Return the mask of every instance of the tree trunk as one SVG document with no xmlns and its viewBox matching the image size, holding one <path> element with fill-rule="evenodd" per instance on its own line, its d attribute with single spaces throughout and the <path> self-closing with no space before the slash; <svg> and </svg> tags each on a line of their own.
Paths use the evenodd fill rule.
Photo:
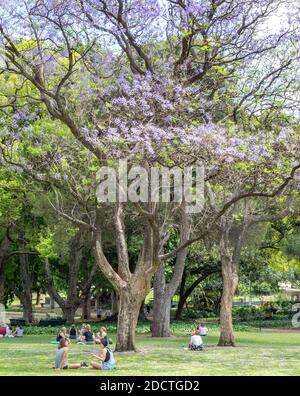
<svg viewBox="0 0 300 396">
<path fill-rule="evenodd" d="M 89 320 L 91 317 L 91 294 L 89 290 L 88 292 L 84 292 L 84 293 L 82 296 L 82 319 Z"/>
<path fill-rule="evenodd" d="M 50 297 L 50 309 L 53 310 L 55 309 L 55 299 L 52 297 Z"/>
<path fill-rule="evenodd" d="M 119 309 L 119 305 L 118 296 L 114 290 L 111 294 L 111 308 L 112 316 L 117 316 L 118 314 Z"/>
<path fill-rule="evenodd" d="M 33 311 L 31 298 L 29 301 L 24 295 L 24 299 L 22 298 L 21 297 L 21 301 L 23 309 L 23 319 L 25 320 L 26 324 L 29 324 L 33 323 L 34 318 L 33 315 Z"/>
<path fill-rule="evenodd" d="M 238 284 L 238 274 L 233 263 L 229 260 L 223 260 L 222 263 L 223 290 L 221 301 L 220 316 L 220 320 L 221 332 L 219 341 L 218 346 L 235 346 L 235 341 L 233 329 L 232 316 L 232 309 L 234 297 Z"/>
<path fill-rule="evenodd" d="M 176 318 L 176 320 L 180 320 L 182 319 L 182 315 L 185 303 L 186 303 L 186 298 L 182 297 L 180 297 L 180 298 L 176 312 L 175 320 Z"/>
<path fill-rule="evenodd" d="M 75 304 L 71 305 L 65 305 L 61 306 L 61 308 L 63 312 L 63 319 L 65 319 L 69 324 L 73 324 L 74 322 L 76 312 L 78 308 L 78 304 L 73 303 Z"/>
<path fill-rule="evenodd" d="M 141 300 L 136 294 L 126 290 L 120 293 L 119 305 L 118 326 L 118 330 L 116 347 L 116 351 L 120 352 L 127 351 L 137 351 L 135 344 L 135 332 L 138 320 L 140 310 L 144 297 Z"/>
<path fill-rule="evenodd" d="M 40 289 L 38 289 L 36 293 L 37 293 L 36 296 L 36 301 L 35 305 L 37 306 L 40 305 L 40 301 L 41 295 Z"/>
<path fill-rule="evenodd" d="M 73 323 L 77 309 L 79 308 L 81 302 L 78 295 L 78 274 L 82 256 L 82 252 L 80 248 L 80 238 L 83 234 L 79 231 L 75 236 L 70 243 L 69 250 L 68 283 L 68 292 L 66 298 L 62 298 L 55 286 L 50 263 L 48 258 L 45 258 L 45 271 L 47 283 L 47 289 L 48 293 L 52 299 L 54 299 L 61 309 L 63 313 L 63 318 L 69 323 Z"/>
<path fill-rule="evenodd" d="M 25 320 L 26 324 L 32 324 L 34 320 L 33 311 L 32 298 L 32 294 L 25 290 L 21 291 L 15 288 L 14 290 L 14 294 L 18 297 L 22 305 L 23 313 L 23 319 Z"/>
<path fill-rule="evenodd" d="M 89 261 L 88 259 L 91 253 L 91 252 L 90 248 L 86 253 L 85 258 L 82 264 L 82 268 L 84 272 L 84 276 L 85 280 L 84 284 L 80 286 L 81 292 L 81 297 L 82 315 L 82 319 L 90 320 L 91 316 L 91 305 L 92 287 L 94 278 L 98 268 L 96 261 L 90 269 L 89 267 Z M 98 308 L 96 305 L 96 309 L 98 310 Z"/>
<path fill-rule="evenodd" d="M 168 294 L 167 287 L 165 280 L 165 271 L 164 264 L 162 263 L 158 272 L 154 276 L 154 293 L 153 314 L 152 333 L 152 337 L 170 337 L 170 316 L 171 304 L 172 294 L 171 296 Z"/>
<path fill-rule="evenodd" d="M 154 316 L 155 320 L 153 320 L 152 329 L 152 337 L 170 337 L 171 334 L 170 329 L 170 322 L 171 302 L 171 298 L 166 298 L 166 299 L 160 302 L 160 304 L 155 304 L 153 314 L 153 318 Z"/>
<path fill-rule="evenodd" d="M 0 263 L 0 304 L 5 305 L 5 269 L 4 262 L 2 263 Z"/>
<path fill-rule="evenodd" d="M 185 267 L 184 270 L 180 286 L 179 297 L 179 302 L 177 307 L 175 319 L 178 320 L 180 320 L 181 319 L 184 306 L 186 299 L 184 299 L 185 290 L 187 275 L 187 270 Z"/>
<path fill-rule="evenodd" d="M 170 337 L 171 334 L 170 329 L 171 307 L 173 298 L 182 278 L 186 258 L 188 251 L 185 249 L 178 253 L 171 281 L 166 285 L 164 264 L 162 264 L 158 272 L 154 276 L 154 295 L 153 314 L 152 337 Z"/>
<path fill-rule="evenodd" d="M 61 309 L 63 313 L 63 318 L 69 323 L 73 323 L 75 316 L 77 310 L 80 305 L 80 302 L 77 295 L 71 297 L 71 293 L 68 294 L 67 299 L 62 298 L 55 288 L 52 276 L 48 259 L 46 258 L 45 263 L 47 282 L 48 283 L 47 287 L 49 296 L 50 296 L 51 306 L 54 306 L 54 300 L 58 304 Z"/>
<path fill-rule="evenodd" d="M 13 227 L 11 225 L 7 227 L 6 234 L 3 240 L 1 241 L 0 246 L 0 304 L 5 305 L 5 260 L 9 250 L 11 244 L 10 233 Z"/>
<path fill-rule="evenodd" d="M 219 250 L 221 259 L 223 286 L 220 311 L 220 321 L 221 331 L 218 346 L 235 346 L 235 342 L 233 330 L 232 311 L 234 296 L 237 289 L 239 278 L 239 268 L 241 252 L 248 228 L 248 222 L 244 220 L 244 221 L 237 237 L 232 238 L 231 231 L 233 223 L 224 218 L 221 224 L 220 232 Z"/>
<path fill-rule="evenodd" d="M 141 305 L 149 292 L 151 287 L 151 282 L 152 276 L 159 267 L 159 251 L 160 243 L 157 222 L 155 217 L 151 217 L 151 226 L 149 221 L 148 225 L 145 229 L 144 242 L 133 274 L 129 267 L 129 258 L 124 223 L 124 216 L 122 216 L 122 205 L 117 205 L 115 216 L 115 223 L 117 234 L 118 268 L 118 272 L 114 271 L 107 259 L 103 251 L 101 227 L 102 221 L 101 213 L 97 211 L 97 217 L 96 222 L 98 225 L 97 232 L 94 233 L 94 238 L 95 246 L 94 251 L 96 261 L 100 269 L 117 292 L 119 298 L 118 303 L 119 307 L 118 312 L 118 327 L 116 347 L 116 352 L 136 351 L 135 340 L 135 332 Z"/>
<path fill-rule="evenodd" d="M 32 295 L 32 281 L 31 274 L 29 266 L 29 259 L 27 254 L 20 254 L 20 264 L 21 274 L 22 286 L 23 290 L 20 294 L 20 298 L 23 309 L 23 317 L 27 324 L 33 323 L 33 318 Z M 23 235 L 21 235 L 22 242 L 21 247 L 24 251 L 25 248 L 25 244 L 23 241 Z"/>
<path fill-rule="evenodd" d="M 188 248 L 185 248 L 177 253 L 176 259 L 171 280 L 166 284 L 164 263 L 161 263 L 160 268 L 154 276 L 154 299 L 153 314 L 152 337 L 170 337 L 170 317 L 172 300 L 181 282 L 183 275 L 188 252 Z M 181 216 L 180 240 L 180 244 L 184 243 L 189 239 L 190 233 L 190 225 L 189 216 L 185 212 L 185 208 L 183 205 Z"/>
<path fill-rule="evenodd" d="M 142 321 L 148 320 L 147 319 L 147 318 L 145 314 L 145 302 L 144 300 L 140 308 L 139 317 L 138 319 Z"/>
</svg>

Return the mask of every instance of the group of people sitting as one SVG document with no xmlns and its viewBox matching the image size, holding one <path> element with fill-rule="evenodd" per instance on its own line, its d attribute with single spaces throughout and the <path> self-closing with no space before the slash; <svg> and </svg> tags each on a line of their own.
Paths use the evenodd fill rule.
<svg viewBox="0 0 300 396">
<path fill-rule="evenodd" d="M 10 338 L 17 337 L 23 337 L 24 333 L 22 326 L 18 326 L 14 329 L 16 330 L 14 332 L 13 329 L 10 325 L 5 324 L 1 326 L 0 327 L 0 338 L 6 337 Z"/>
<path fill-rule="evenodd" d="M 202 322 L 201 324 L 197 326 L 196 330 L 192 333 L 190 344 L 189 346 L 190 350 L 193 350 L 200 351 L 204 349 L 203 341 L 202 337 L 204 337 L 208 335 L 208 330 Z"/>
<path fill-rule="evenodd" d="M 77 330 L 75 325 L 72 325 L 68 333 L 65 327 L 61 329 L 56 339 L 59 343 L 54 366 L 55 369 L 71 369 L 88 368 L 89 366 L 86 362 L 69 364 L 67 360 L 68 356 L 69 347 L 72 339 L 79 344 L 87 345 L 98 344 L 100 348 L 99 351 L 93 352 L 87 351 L 86 353 L 95 359 L 90 362 L 91 368 L 99 370 L 111 370 L 115 368 L 115 362 L 113 352 L 108 347 L 110 342 L 106 328 L 102 327 L 99 332 L 95 335 L 93 333 L 90 325 L 83 324 L 78 335 Z"/>
<path fill-rule="evenodd" d="M 83 324 L 79 332 L 74 324 L 73 324 L 67 333 L 66 327 L 61 328 L 57 336 L 56 341 L 59 342 L 63 338 L 67 338 L 67 339 L 76 341 L 79 344 L 89 345 L 94 344 L 100 344 L 102 339 L 107 339 L 108 344 L 112 342 L 108 338 L 108 333 L 106 327 L 101 327 L 98 333 L 96 334 L 93 333 L 90 325 Z"/>
</svg>

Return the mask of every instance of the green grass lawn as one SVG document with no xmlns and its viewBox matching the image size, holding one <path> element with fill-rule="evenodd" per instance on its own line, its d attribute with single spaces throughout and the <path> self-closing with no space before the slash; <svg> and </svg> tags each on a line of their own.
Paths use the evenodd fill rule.
<svg viewBox="0 0 300 396">
<path fill-rule="evenodd" d="M 206 339 L 206 350 L 202 352 L 192 352 L 183 350 L 183 345 L 188 344 L 189 336 L 175 336 L 169 339 L 152 339 L 150 335 L 137 335 L 137 343 L 142 352 L 138 353 L 116 354 L 116 370 L 109 372 L 94 371 L 89 369 L 62 371 L 54 371 L 50 367 L 54 360 L 56 346 L 49 343 L 54 336 L 26 336 L 22 339 L 0 339 L 0 375 L 5 376 L 9 375 L 42 376 L 70 376 L 74 375 L 91 376 L 123 376 L 146 375 L 152 376 L 167 375 L 193 375 L 197 376 L 210 375 L 300 375 L 300 333 L 252 332 L 237 332 L 236 336 L 238 344 L 238 348 L 216 348 L 218 333 L 214 330 Z M 96 350 L 97 346 L 85 346 L 71 345 L 69 352 L 69 362 L 89 361 L 83 351 L 89 349 Z"/>
</svg>

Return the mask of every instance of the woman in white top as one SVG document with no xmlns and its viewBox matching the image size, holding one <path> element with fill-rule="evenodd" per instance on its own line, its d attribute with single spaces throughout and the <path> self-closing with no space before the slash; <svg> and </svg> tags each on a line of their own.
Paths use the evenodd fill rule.
<svg viewBox="0 0 300 396">
<path fill-rule="evenodd" d="M 207 326 L 206 328 L 204 325 L 205 324 L 200 324 L 199 329 L 199 335 L 202 336 L 207 336 L 208 332 Z"/>
</svg>

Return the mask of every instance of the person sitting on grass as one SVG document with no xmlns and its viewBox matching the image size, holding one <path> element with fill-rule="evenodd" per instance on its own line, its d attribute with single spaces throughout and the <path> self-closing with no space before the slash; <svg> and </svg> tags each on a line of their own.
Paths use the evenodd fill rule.
<svg viewBox="0 0 300 396">
<path fill-rule="evenodd" d="M 63 339 L 65 338 L 69 338 L 67 336 L 67 329 L 64 327 L 62 327 L 57 336 L 56 341 L 59 342 Z"/>
<path fill-rule="evenodd" d="M 12 338 L 13 336 L 13 332 L 12 327 L 7 325 L 6 330 L 6 332 L 5 337 Z"/>
<path fill-rule="evenodd" d="M 91 332 L 91 327 L 90 325 L 86 325 L 86 330 L 83 336 L 81 336 L 78 340 L 78 344 L 94 344 L 95 342 L 94 335 L 92 331 Z"/>
<path fill-rule="evenodd" d="M 15 332 L 13 334 L 14 337 L 23 337 L 24 331 L 22 327 L 23 326 L 17 326 Z"/>
<path fill-rule="evenodd" d="M 91 326 L 89 325 L 86 326 L 86 331 L 84 337 L 85 335 L 85 342 L 88 343 L 94 343 L 94 335 L 91 329 Z"/>
<path fill-rule="evenodd" d="M 85 332 L 87 331 L 86 329 L 86 325 L 87 326 L 84 322 L 81 327 L 80 334 L 80 336 L 84 336 Z"/>
<path fill-rule="evenodd" d="M 95 354 L 93 352 L 92 356 L 101 362 L 93 362 L 92 360 L 91 364 L 92 368 L 98 370 L 113 370 L 115 367 L 115 362 L 113 353 L 108 347 L 108 342 L 106 339 L 102 339 L 100 343 L 100 349 L 99 353 Z"/>
<path fill-rule="evenodd" d="M 0 325 L 0 336 L 1 338 L 5 336 L 6 334 L 6 328 L 7 326 L 6 325 L 2 325 L 1 327 Z"/>
<path fill-rule="evenodd" d="M 85 334 L 87 330 L 86 327 L 87 325 L 86 324 L 82 324 L 82 326 L 78 337 L 77 340 L 78 343 L 86 341 L 85 340 Z"/>
<path fill-rule="evenodd" d="M 202 322 L 199 327 L 198 325 L 198 331 L 199 335 L 203 337 L 203 336 L 207 336 L 208 334 L 208 328 L 206 327 L 205 326 Z"/>
<path fill-rule="evenodd" d="M 70 340 L 76 340 L 77 338 L 77 330 L 75 324 L 73 324 L 70 329 L 69 332 L 69 336 Z"/>
<path fill-rule="evenodd" d="M 189 348 L 194 351 L 199 351 L 203 350 L 203 341 L 200 335 L 198 334 L 193 334 L 191 338 Z"/>
<path fill-rule="evenodd" d="M 68 354 L 69 340 L 63 337 L 60 341 L 59 345 L 57 350 L 55 363 L 54 365 L 54 369 L 62 369 L 64 370 L 69 369 L 73 369 L 86 368 L 89 366 L 84 362 L 76 364 L 68 364 L 67 360 Z"/>
<path fill-rule="evenodd" d="M 102 339 L 104 339 L 108 340 L 108 333 L 106 328 L 105 327 L 101 327 L 98 333 L 96 334 L 95 341 L 96 344 L 100 344 Z"/>
</svg>

